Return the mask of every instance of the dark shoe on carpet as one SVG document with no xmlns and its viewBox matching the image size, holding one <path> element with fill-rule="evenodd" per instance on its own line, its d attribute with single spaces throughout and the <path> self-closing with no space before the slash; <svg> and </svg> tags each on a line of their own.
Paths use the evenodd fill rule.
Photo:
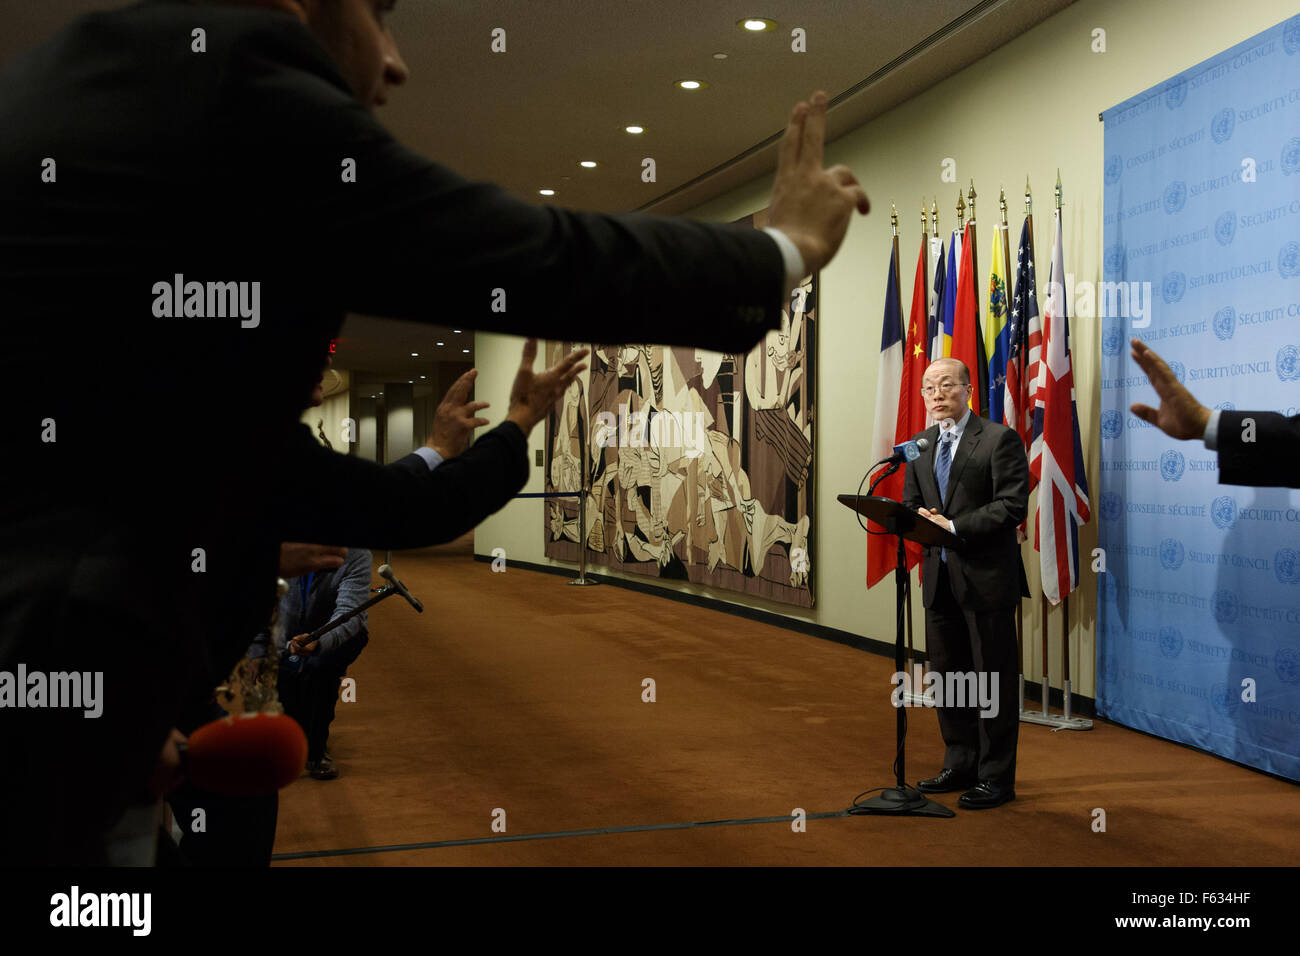
<svg viewBox="0 0 1300 956">
<path fill-rule="evenodd" d="M 1011 787 L 1003 787 L 988 781 L 983 781 L 960 797 L 958 801 L 959 806 L 966 809 L 988 809 L 1016 799 L 1014 791 Z"/>
<path fill-rule="evenodd" d="M 339 777 L 339 772 L 328 753 L 319 761 L 308 761 L 307 768 L 309 775 L 315 779 L 322 780 L 331 780 Z"/>
<path fill-rule="evenodd" d="M 973 775 L 963 774 L 953 769 L 943 769 L 939 774 L 932 778 L 919 781 L 917 787 L 922 793 L 944 793 L 971 787 L 975 782 Z"/>
</svg>

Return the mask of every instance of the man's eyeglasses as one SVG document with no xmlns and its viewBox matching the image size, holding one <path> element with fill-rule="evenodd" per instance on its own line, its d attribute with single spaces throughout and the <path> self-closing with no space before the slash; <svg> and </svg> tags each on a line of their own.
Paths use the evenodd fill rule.
<svg viewBox="0 0 1300 956">
<path fill-rule="evenodd" d="M 936 386 L 925 386 L 920 389 L 921 395 L 926 398 L 933 397 L 941 392 L 946 393 L 951 392 L 954 390 L 968 387 L 969 386 L 953 382 L 946 382 Z"/>
</svg>

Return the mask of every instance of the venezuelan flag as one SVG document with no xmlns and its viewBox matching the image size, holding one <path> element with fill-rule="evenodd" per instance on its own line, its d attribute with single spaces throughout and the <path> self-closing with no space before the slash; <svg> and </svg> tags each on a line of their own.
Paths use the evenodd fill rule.
<svg viewBox="0 0 1300 956">
<path fill-rule="evenodd" d="M 988 357 L 989 418 L 997 423 L 1003 421 L 1006 371 L 1010 346 L 1009 337 L 1007 278 L 1005 272 L 1001 228 L 994 228 L 993 233 L 992 264 L 990 273 L 984 329 L 985 353 Z"/>
</svg>

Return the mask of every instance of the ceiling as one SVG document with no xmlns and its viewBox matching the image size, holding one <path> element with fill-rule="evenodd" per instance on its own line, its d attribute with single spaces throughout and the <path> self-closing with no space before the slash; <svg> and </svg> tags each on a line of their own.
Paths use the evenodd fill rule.
<svg viewBox="0 0 1300 956">
<path fill-rule="evenodd" d="M 685 0 L 400 0 L 387 19 L 412 78 L 392 94 L 379 116 L 404 144 L 474 179 L 493 180 L 526 200 L 611 212 L 636 209 L 665 214 L 679 214 L 775 169 L 775 146 L 793 104 L 822 88 L 832 98 L 827 124 L 828 141 L 917 95 L 1066 7 L 1074 0 Z M 349 316 L 335 356 L 337 366 L 358 371 L 358 381 L 416 381 L 437 360 L 473 360 L 473 332 L 363 316 Z M 124 5 L 120 0 L 46 0 L 8 5 L 0 48 L 0 66 L 81 12 Z M 756 34 L 739 29 L 738 22 L 751 15 L 776 21 L 774 31 Z M 791 30 L 805 30 L 807 53 L 791 52 Z M 505 53 L 491 52 L 492 30 L 505 29 Z M 656 182 L 642 182 L 642 159 L 655 159 Z M 705 88 L 686 92 L 673 84 L 682 78 L 704 81 Z M 629 123 L 645 127 L 638 137 L 623 132 Z M 538 195 L 541 187 L 556 190 L 552 198 Z M 582 159 L 598 162 L 594 169 L 581 168 Z"/>
</svg>

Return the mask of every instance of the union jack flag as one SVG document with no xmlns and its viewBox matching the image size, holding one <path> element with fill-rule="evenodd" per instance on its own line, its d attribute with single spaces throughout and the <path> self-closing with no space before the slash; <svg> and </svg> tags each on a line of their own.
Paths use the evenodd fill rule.
<svg viewBox="0 0 1300 956">
<path fill-rule="evenodd" d="M 1029 470 L 1038 483 L 1039 491 L 1035 527 L 1035 548 L 1039 550 L 1043 594 L 1055 605 L 1078 585 L 1078 526 L 1089 521 L 1090 513 L 1074 390 L 1063 260 L 1061 216 L 1057 210 L 1047 299 L 1043 318 L 1042 355 L 1033 390 L 1033 423 Z"/>
</svg>

